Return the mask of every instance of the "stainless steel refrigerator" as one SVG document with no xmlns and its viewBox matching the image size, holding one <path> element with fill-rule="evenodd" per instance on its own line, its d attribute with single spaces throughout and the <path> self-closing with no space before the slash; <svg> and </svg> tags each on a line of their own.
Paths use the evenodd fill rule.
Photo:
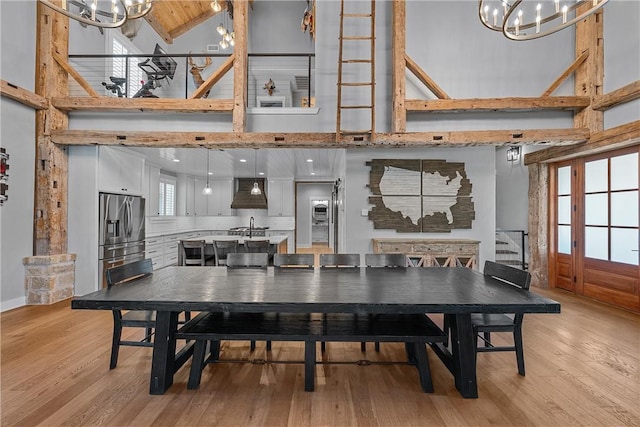
<svg viewBox="0 0 640 427">
<path fill-rule="evenodd" d="M 99 193 L 99 275 L 102 287 L 107 287 L 105 271 L 109 268 L 144 259 L 145 255 L 145 201 L 142 197 L 103 193 Z"/>
</svg>

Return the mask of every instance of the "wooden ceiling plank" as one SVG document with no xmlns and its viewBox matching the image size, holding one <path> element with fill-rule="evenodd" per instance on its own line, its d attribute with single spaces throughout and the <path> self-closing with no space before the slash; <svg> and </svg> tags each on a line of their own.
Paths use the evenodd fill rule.
<svg viewBox="0 0 640 427">
<path fill-rule="evenodd" d="M 633 100 L 640 99 L 640 80 L 636 80 L 636 81 L 626 85 L 606 94 L 595 97 L 592 106 L 593 110 L 604 111 L 616 106 Z"/>
<path fill-rule="evenodd" d="M 414 61 L 405 53 L 404 57 L 406 62 L 407 69 L 408 69 L 439 99 L 450 99 L 446 92 L 440 88 L 434 80 Z"/>
<path fill-rule="evenodd" d="M 169 33 L 169 32 L 164 26 L 161 19 L 157 17 L 161 15 L 157 10 L 162 3 L 157 3 L 154 7 L 144 18 L 147 22 L 153 29 L 167 44 L 173 44 L 173 39 Z"/>
<path fill-rule="evenodd" d="M 155 147 L 197 147 L 220 148 L 389 148 L 435 146 L 459 147 L 472 146 L 499 146 L 509 144 L 527 145 L 532 144 L 577 144 L 587 140 L 590 132 L 586 129 L 539 129 L 535 130 L 496 130 L 395 133 L 378 133 L 374 142 L 349 139 L 336 143 L 335 133 L 261 133 L 213 132 L 154 132 L 132 131 L 93 131 L 69 130 L 52 133 L 52 140 L 58 144 L 71 145 L 113 145 Z"/>
<path fill-rule="evenodd" d="M 192 100 L 200 98 L 230 70 L 233 66 L 235 59 L 235 53 L 232 53 L 227 59 L 218 69 L 207 78 L 200 87 L 195 90 L 189 99 Z"/>
<path fill-rule="evenodd" d="M 558 161 L 595 154 L 600 152 L 607 151 L 630 146 L 640 144 L 640 121 L 635 121 L 603 131 L 593 133 L 587 143 L 566 147 L 551 147 L 547 149 L 526 154 L 524 158 L 524 164 L 529 165 L 537 163 L 545 163 Z"/>
<path fill-rule="evenodd" d="M 554 96 L 552 97 L 517 97 L 495 98 L 453 99 L 426 100 L 408 99 L 405 102 L 407 111 L 438 112 L 489 111 L 527 111 L 551 109 L 570 110 L 580 110 L 590 105 L 590 98 L 586 96 Z"/>
<path fill-rule="evenodd" d="M 11 99 L 36 110 L 45 110 L 49 108 L 50 104 L 48 99 L 30 91 L 8 82 L 6 80 L 0 79 L 0 95 L 7 98 Z"/>
<path fill-rule="evenodd" d="M 55 60 L 67 73 L 73 77 L 76 81 L 90 96 L 95 98 L 99 96 L 97 92 L 92 88 L 88 81 L 85 80 L 61 55 L 54 51 L 53 50 L 52 56 Z"/>
<path fill-rule="evenodd" d="M 587 48 L 557 79 L 556 79 L 542 95 L 543 96 L 550 96 L 562 83 L 567 78 L 577 69 L 584 63 L 587 58 L 589 54 L 589 50 Z"/>
<path fill-rule="evenodd" d="M 51 100 L 53 106 L 63 111 L 149 111 L 172 112 L 186 113 L 195 112 L 223 112 L 230 113 L 233 109 L 233 99 L 198 99 L 190 100 L 170 98 L 130 98 L 108 97 L 91 98 L 87 97 L 56 97 Z"/>
</svg>

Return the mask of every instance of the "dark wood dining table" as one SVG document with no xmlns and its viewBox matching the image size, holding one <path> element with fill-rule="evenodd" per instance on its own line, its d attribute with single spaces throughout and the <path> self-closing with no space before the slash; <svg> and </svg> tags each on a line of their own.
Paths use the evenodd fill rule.
<svg viewBox="0 0 640 427">
<path fill-rule="evenodd" d="M 252 269 L 228 269 L 224 267 L 167 267 L 156 271 L 150 276 L 74 298 L 71 303 L 72 309 L 133 310 L 156 310 L 156 328 L 151 369 L 150 394 L 162 394 L 172 385 L 174 373 L 187 361 L 193 350 L 189 344 L 176 353 L 176 341 L 174 336 L 178 323 L 178 314 L 183 311 L 325 313 L 350 313 L 365 314 L 388 313 L 401 314 L 424 313 L 442 313 L 451 315 L 450 346 L 434 343 L 431 347 L 454 376 L 456 387 L 463 397 L 474 398 L 478 396 L 473 332 L 471 322 L 471 313 L 560 313 L 560 303 L 531 292 L 521 290 L 467 268 L 406 268 L 390 269 L 378 268 Z"/>
</svg>

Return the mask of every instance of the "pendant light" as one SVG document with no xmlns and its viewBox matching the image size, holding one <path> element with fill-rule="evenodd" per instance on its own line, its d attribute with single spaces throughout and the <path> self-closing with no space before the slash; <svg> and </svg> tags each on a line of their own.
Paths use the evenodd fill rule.
<svg viewBox="0 0 640 427">
<path fill-rule="evenodd" d="M 207 147 L 207 174 L 206 185 L 203 189 L 201 194 L 206 195 L 208 196 L 210 195 L 214 192 L 213 191 L 210 186 L 209 181 L 209 150 Z"/>
<path fill-rule="evenodd" d="M 257 181 L 257 149 L 255 149 L 254 164 L 254 182 L 253 187 L 249 193 L 253 196 L 260 195 L 263 193 L 262 192 Z"/>
</svg>

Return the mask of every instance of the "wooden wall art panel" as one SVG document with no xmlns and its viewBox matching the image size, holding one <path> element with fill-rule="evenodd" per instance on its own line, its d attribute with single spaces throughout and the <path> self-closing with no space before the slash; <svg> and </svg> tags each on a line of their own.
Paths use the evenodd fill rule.
<svg viewBox="0 0 640 427">
<path fill-rule="evenodd" d="M 472 185 L 466 174 L 464 163 L 441 160 L 397 159 L 374 159 L 366 163 L 370 168 L 370 181 L 369 186 L 373 196 L 369 197 L 369 203 L 374 205 L 368 216 L 374 223 L 374 229 L 394 229 L 399 232 L 449 232 L 453 229 L 470 229 L 475 218 L 474 204 L 471 196 Z"/>
</svg>

